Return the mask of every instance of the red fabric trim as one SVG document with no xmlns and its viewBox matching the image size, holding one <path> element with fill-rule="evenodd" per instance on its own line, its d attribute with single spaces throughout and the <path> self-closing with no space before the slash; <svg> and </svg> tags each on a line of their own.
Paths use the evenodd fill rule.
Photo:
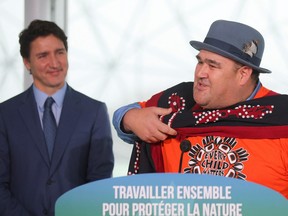
<svg viewBox="0 0 288 216">
<path fill-rule="evenodd" d="M 164 172 L 164 164 L 163 157 L 162 153 L 161 144 L 151 144 L 150 149 L 151 147 L 151 156 L 153 160 L 154 164 L 154 165 L 156 172 Z"/>
<path fill-rule="evenodd" d="M 185 137 L 194 136 L 205 136 L 213 134 L 215 136 L 225 136 L 238 138 L 259 139 L 263 139 L 263 138 L 267 139 L 288 138 L 288 125 L 283 125 L 285 126 L 262 126 L 258 127 L 250 126 L 215 126 L 211 127 L 193 128 L 176 128 L 176 129 L 178 133 L 177 138 L 180 140 L 187 138 Z"/>
<path fill-rule="evenodd" d="M 158 106 L 158 102 L 160 97 L 162 96 L 163 92 L 161 92 L 153 96 L 145 103 L 145 107 L 156 106 Z"/>
</svg>

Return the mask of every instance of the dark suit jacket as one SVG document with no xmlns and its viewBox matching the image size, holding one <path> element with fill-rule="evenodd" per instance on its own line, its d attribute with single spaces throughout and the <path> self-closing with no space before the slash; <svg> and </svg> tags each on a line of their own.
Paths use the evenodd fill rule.
<svg viewBox="0 0 288 216">
<path fill-rule="evenodd" d="M 57 198 L 65 192 L 75 187 L 91 181 L 107 178 L 111 177 L 114 164 L 114 158 L 112 148 L 112 141 L 111 130 L 106 105 L 103 103 L 92 99 L 74 90 L 68 86 L 57 131 L 57 135 L 51 161 L 50 163 L 47 149 L 33 92 L 32 87 L 19 95 L 0 104 L 0 215 L 3 216 L 29 216 L 54 215 L 54 206 Z"/>
</svg>

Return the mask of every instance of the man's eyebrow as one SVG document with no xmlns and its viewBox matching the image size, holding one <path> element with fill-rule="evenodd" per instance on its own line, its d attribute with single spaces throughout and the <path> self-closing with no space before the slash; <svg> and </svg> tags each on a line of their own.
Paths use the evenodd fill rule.
<svg viewBox="0 0 288 216">
<path fill-rule="evenodd" d="M 218 62 L 212 59 L 204 59 L 204 60 L 198 55 L 196 55 L 197 60 L 200 61 L 204 62 L 208 64 L 213 64 L 219 66 L 221 65 L 220 62 Z"/>
<path fill-rule="evenodd" d="M 56 51 L 66 51 L 66 49 L 64 48 L 60 48 L 56 49 Z"/>
<path fill-rule="evenodd" d="M 36 56 L 46 55 L 48 52 L 47 51 L 43 51 L 43 52 L 36 53 Z"/>
<path fill-rule="evenodd" d="M 207 64 L 211 64 L 215 65 L 220 66 L 220 62 L 214 61 L 216 60 L 209 59 L 205 59 L 205 61 Z"/>
</svg>

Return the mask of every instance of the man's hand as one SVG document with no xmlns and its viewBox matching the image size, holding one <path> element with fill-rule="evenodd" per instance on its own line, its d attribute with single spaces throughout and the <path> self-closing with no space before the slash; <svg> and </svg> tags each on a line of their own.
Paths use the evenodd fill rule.
<svg viewBox="0 0 288 216">
<path fill-rule="evenodd" d="M 174 136 L 178 133 L 166 124 L 160 121 L 159 117 L 163 115 L 164 116 L 170 114 L 173 110 L 170 108 L 148 107 L 146 108 L 137 109 L 137 108 L 129 110 L 124 116 L 122 120 L 123 127 L 126 132 L 132 132 L 136 135 L 142 140 L 148 143 L 154 143 L 165 140 L 169 136 Z"/>
</svg>

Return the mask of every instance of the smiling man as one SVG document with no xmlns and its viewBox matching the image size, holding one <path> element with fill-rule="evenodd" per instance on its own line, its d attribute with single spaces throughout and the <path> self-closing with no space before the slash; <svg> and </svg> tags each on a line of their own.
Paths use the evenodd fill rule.
<svg viewBox="0 0 288 216">
<path fill-rule="evenodd" d="M 52 22 L 39 20 L 35 20 L 19 34 L 20 52 L 25 66 L 33 78 L 33 84 L 24 92 L 0 104 L 0 216 L 29 216 L 54 215 L 54 208 L 56 200 L 65 192 L 80 185 L 93 181 L 111 177 L 114 165 L 114 159 L 110 124 L 106 104 L 84 95 L 70 87 L 65 80 L 68 71 L 67 42 L 67 37 L 62 29 Z"/>
<path fill-rule="evenodd" d="M 199 51 L 196 57 L 198 61 L 194 75 L 194 82 L 184 82 L 152 96 L 148 101 L 134 103 L 120 108 L 114 112 L 113 123 L 119 137 L 126 142 L 135 144 L 133 151 L 129 168 L 129 174 L 134 174 L 148 172 L 173 172 L 207 174 L 230 177 L 258 183 L 271 188 L 288 198 L 288 97 L 269 90 L 262 85 L 259 79 L 260 73 L 272 73 L 260 65 L 264 49 L 264 39 L 258 31 L 251 27 L 241 23 L 223 20 L 216 20 L 211 26 L 206 37 L 203 42 L 195 41 L 190 42 L 191 46 Z"/>
<path fill-rule="evenodd" d="M 65 79 L 67 74 L 68 66 L 67 52 L 66 48 L 61 40 L 52 34 L 50 35 L 36 38 L 30 45 L 31 48 L 30 53 L 28 58 L 23 59 L 25 66 L 29 72 L 30 71 L 33 76 L 34 84 L 40 91 L 45 92 L 50 95 L 54 94 L 57 91 L 62 88 L 65 84 Z"/>
</svg>

